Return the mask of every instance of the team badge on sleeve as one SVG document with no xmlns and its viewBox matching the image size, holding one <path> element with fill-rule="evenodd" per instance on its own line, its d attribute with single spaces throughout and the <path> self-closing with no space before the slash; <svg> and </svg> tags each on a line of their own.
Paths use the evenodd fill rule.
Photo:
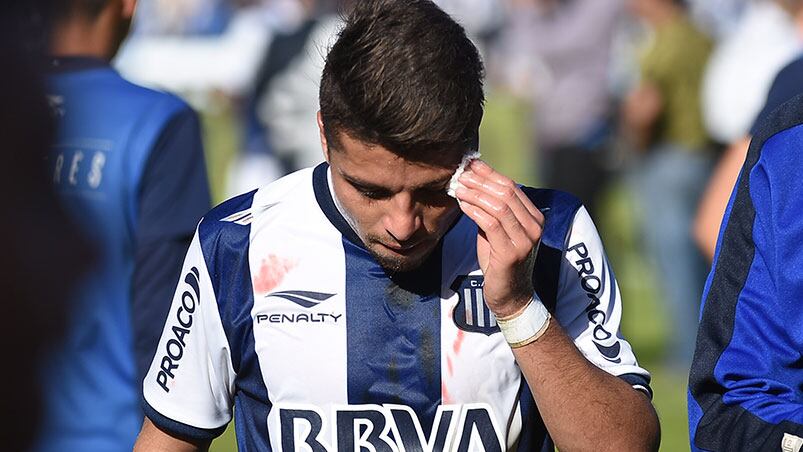
<svg viewBox="0 0 803 452">
<path fill-rule="evenodd" d="M 490 335 L 500 331 L 495 317 L 486 304 L 484 300 L 483 290 L 484 280 L 484 276 L 460 276 L 455 281 L 451 287 L 457 294 L 459 300 L 454 310 L 453 315 L 455 323 L 460 329 L 471 332 L 476 332 Z"/>
</svg>

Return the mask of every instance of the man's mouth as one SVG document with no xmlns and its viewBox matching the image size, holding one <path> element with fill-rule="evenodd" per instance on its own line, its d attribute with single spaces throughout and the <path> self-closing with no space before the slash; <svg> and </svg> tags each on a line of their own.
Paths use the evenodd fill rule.
<svg viewBox="0 0 803 452">
<path fill-rule="evenodd" d="M 415 252 L 420 248 L 423 243 L 422 241 L 414 243 L 406 244 L 390 244 L 379 242 L 379 244 L 388 249 L 398 254 L 406 255 L 411 254 Z"/>
</svg>

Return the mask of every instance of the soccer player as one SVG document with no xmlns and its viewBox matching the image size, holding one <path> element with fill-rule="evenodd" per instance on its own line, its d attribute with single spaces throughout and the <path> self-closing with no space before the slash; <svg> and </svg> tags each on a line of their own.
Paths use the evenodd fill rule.
<svg viewBox="0 0 803 452">
<path fill-rule="evenodd" d="M 656 450 L 660 426 L 650 401 L 649 374 L 638 365 L 630 346 L 618 332 L 622 309 L 617 285 L 592 221 L 577 199 L 565 193 L 520 187 L 478 159 L 468 165 L 453 199 L 445 192 L 463 158 L 476 150 L 483 103 L 483 68 L 476 50 L 458 24 L 428 0 L 357 1 L 328 56 L 321 81 L 319 127 L 326 163 L 290 175 L 267 186 L 224 202 L 204 217 L 189 250 L 158 349 L 144 385 L 147 418 L 134 450 L 200 450 L 222 432 L 234 412 L 240 450 L 364 450 L 544 450 L 555 444 L 562 450 Z"/>
<path fill-rule="evenodd" d="M 210 204 L 198 119 L 186 104 L 174 96 L 136 86 L 124 80 L 108 65 L 127 31 L 135 6 L 135 0 L 73 0 L 58 2 L 59 9 L 52 32 L 48 98 L 57 122 L 58 132 L 50 161 L 49 175 L 70 217 L 95 243 L 100 255 L 96 267 L 78 289 L 68 338 L 48 359 L 41 376 L 47 407 L 38 451 L 130 451 L 142 423 L 141 382 L 152 358 L 170 305 L 169 300 L 196 224 Z"/>
<path fill-rule="evenodd" d="M 800 300 L 803 283 L 799 269 L 802 264 L 798 246 L 803 229 L 797 208 L 803 195 L 799 174 L 803 169 L 800 149 L 803 131 L 803 59 L 797 59 L 778 74 L 768 96 L 766 104 L 753 128 L 749 149 L 725 213 L 713 263 L 703 296 L 703 307 L 695 354 L 689 380 L 689 420 L 691 447 L 693 451 L 774 450 L 797 452 L 803 450 L 803 371 L 800 366 L 803 347 L 803 317 Z M 718 190 L 724 190 L 724 180 L 720 180 Z"/>
</svg>

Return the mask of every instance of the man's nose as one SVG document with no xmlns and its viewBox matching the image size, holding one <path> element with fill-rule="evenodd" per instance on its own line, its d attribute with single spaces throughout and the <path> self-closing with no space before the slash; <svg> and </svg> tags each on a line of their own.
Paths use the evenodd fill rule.
<svg viewBox="0 0 803 452">
<path fill-rule="evenodd" d="M 390 209 L 386 214 L 384 220 L 384 226 L 387 232 L 399 242 L 404 242 L 410 239 L 421 226 L 421 219 L 415 203 L 410 195 L 402 192 L 395 195 L 390 203 Z"/>
</svg>

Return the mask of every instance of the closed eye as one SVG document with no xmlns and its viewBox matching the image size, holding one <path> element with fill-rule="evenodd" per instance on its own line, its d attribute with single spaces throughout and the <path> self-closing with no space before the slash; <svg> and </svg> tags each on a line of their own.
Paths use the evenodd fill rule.
<svg viewBox="0 0 803 452">
<path fill-rule="evenodd" d="M 351 185 L 364 197 L 369 199 L 376 200 L 385 199 L 391 196 L 391 192 L 385 189 L 377 187 L 369 187 L 358 184 L 350 181 Z"/>
<path fill-rule="evenodd" d="M 358 190 L 362 196 L 371 199 L 376 200 L 385 199 L 390 196 L 389 192 L 384 191 L 368 190 Z"/>
</svg>

